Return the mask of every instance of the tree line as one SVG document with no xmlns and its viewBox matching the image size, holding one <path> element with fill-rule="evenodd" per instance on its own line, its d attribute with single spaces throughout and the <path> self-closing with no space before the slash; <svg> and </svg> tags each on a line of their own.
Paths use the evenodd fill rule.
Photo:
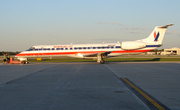
<svg viewBox="0 0 180 110">
<path fill-rule="evenodd" d="M 11 55 L 15 55 L 21 52 L 19 51 L 13 52 L 3 51 L 1 53 L 0 51 L 0 55 L 6 54 L 7 53 Z"/>
</svg>

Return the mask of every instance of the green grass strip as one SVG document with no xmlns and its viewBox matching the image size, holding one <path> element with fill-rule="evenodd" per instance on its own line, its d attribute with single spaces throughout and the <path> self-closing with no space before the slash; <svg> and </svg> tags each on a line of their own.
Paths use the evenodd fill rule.
<svg viewBox="0 0 180 110">
<path fill-rule="evenodd" d="M 105 58 L 104 61 L 113 62 L 136 62 L 151 61 L 180 61 L 180 58 Z M 57 59 L 43 59 L 40 61 L 35 60 L 37 59 L 30 59 L 27 61 L 32 62 L 96 62 L 96 60 L 90 59 L 86 59 L 70 58 L 59 58 Z M 4 61 L 0 61 L 1 63 Z"/>
</svg>

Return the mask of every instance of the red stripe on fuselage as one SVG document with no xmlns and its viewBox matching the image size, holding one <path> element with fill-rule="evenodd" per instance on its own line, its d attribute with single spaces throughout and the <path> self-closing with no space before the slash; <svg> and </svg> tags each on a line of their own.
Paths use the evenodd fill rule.
<svg viewBox="0 0 180 110">
<path fill-rule="evenodd" d="M 22 53 L 15 55 L 18 56 L 39 56 L 44 55 L 42 56 L 47 55 L 74 55 L 79 53 L 82 54 L 92 54 L 104 52 L 106 51 L 90 51 L 88 52 L 44 52 L 40 53 L 42 52 L 36 53 Z"/>
<path fill-rule="evenodd" d="M 44 52 L 34 53 L 20 53 L 16 55 L 17 57 L 24 56 L 40 56 L 44 55 L 42 56 L 47 55 L 57 55 L 55 56 L 60 55 L 69 55 L 84 54 L 94 54 L 99 53 L 106 52 L 108 51 L 91 51 L 85 52 L 87 51 L 82 52 L 81 51 L 77 52 L 46 52 L 42 53 Z M 136 53 L 147 52 L 153 50 L 153 49 L 149 50 L 121 50 L 110 52 L 113 53 Z"/>
</svg>

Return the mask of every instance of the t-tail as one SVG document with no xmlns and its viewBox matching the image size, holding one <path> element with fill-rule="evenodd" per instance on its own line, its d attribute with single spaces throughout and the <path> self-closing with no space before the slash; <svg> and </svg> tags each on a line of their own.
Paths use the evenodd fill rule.
<svg viewBox="0 0 180 110">
<path fill-rule="evenodd" d="M 165 31 L 166 31 L 168 27 L 172 26 L 174 24 L 168 24 L 170 25 L 160 26 L 155 27 L 151 34 L 150 33 L 149 37 L 146 38 L 141 40 L 142 41 L 148 43 L 153 43 L 162 44 L 163 39 L 164 37 Z"/>
</svg>

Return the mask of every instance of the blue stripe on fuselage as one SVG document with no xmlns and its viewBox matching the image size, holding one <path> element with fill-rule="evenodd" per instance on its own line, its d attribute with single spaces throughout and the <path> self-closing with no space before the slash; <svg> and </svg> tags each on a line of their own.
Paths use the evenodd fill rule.
<svg viewBox="0 0 180 110">
<path fill-rule="evenodd" d="M 146 47 L 160 47 L 160 45 L 146 45 Z"/>
</svg>

